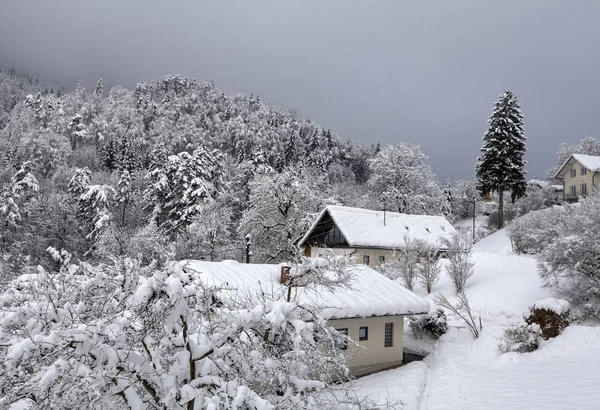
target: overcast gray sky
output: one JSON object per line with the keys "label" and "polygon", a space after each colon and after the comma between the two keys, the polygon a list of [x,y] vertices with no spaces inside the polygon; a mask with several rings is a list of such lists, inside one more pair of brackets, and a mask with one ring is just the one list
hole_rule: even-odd
{"label": "overcast gray sky", "polygon": [[134,87],[137,82],[160,78],[167,73],[180,73],[200,79],[209,79],[228,92],[255,92],[263,99],[295,110],[324,126],[330,126],[343,137],[359,141],[390,143],[409,140],[421,145],[439,177],[461,178],[474,176],[474,164],[494,101],[504,89],[511,88],[521,101],[528,140],[528,176],[542,176],[553,162],[559,141],[576,141],[599,130],[600,62],[600,0],[545,0],[333,1],[218,1],[5,0],[0,11],[0,62],[15,65],[46,77],[66,81],[82,80],[90,88],[100,76],[107,84]]}

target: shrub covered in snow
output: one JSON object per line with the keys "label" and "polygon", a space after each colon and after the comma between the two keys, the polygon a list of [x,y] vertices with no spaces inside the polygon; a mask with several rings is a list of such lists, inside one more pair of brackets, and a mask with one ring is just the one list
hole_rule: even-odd
{"label": "shrub covered in snow", "polygon": [[554,288],[558,297],[568,300],[576,316],[600,318],[600,194],[581,199],[577,204],[565,204],[561,207],[555,207],[530,213],[514,222],[509,231],[516,252],[537,254],[539,274],[548,286]]}
{"label": "shrub covered in snow", "polygon": [[472,313],[468,298],[464,292],[458,292],[456,299],[456,303],[451,303],[444,295],[440,294],[436,295],[433,301],[440,306],[447,309],[462,320],[476,340],[482,331],[481,320],[479,317],[479,325]]}
{"label": "shrub covered in snow", "polygon": [[0,408],[8,408],[11,404],[31,400],[36,408],[213,409],[222,408],[265,409],[280,408],[338,408],[338,403],[344,403],[349,408],[371,408],[369,403],[361,402],[344,386],[336,383],[348,375],[345,352],[336,348],[341,335],[326,322],[316,306],[300,306],[297,302],[263,294],[251,295],[236,301],[224,302],[220,295],[229,290],[203,284],[197,273],[180,264],[170,264],[165,269],[143,268],[133,262],[125,264],[128,269],[118,269],[114,266],[73,265],[67,252],[52,250],[60,269],[50,272],[40,267],[14,281],[0,296],[0,342],[6,348],[0,349],[0,384],[2,388]]}
{"label": "shrub covered in snow", "polygon": [[424,241],[417,241],[417,251],[419,260],[418,269],[418,279],[420,284],[426,289],[428,294],[431,293],[433,285],[438,282],[441,270],[439,262],[441,256],[439,252],[439,247]]}
{"label": "shrub covered in snow", "polygon": [[447,319],[444,311],[440,308],[436,308],[430,314],[411,318],[410,323],[410,327],[417,338],[421,338],[425,336],[437,339],[447,332]]}
{"label": "shrub covered in snow", "polygon": [[545,339],[556,337],[569,325],[568,318],[570,306],[566,300],[562,300],[551,298],[536,301],[530,308],[529,315],[525,318],[525,322],[529,325],[535,325],[539,327],[541,332],[541,336]]}
{"label": "shrub covered in snow", "polygon": [[560,207],[554,207],[529,213],[515,220],[507,229],[515,252],[527,254],[537,254],[549,243],[558,237],[561,233],[557,230],[559,226],[556,223],[564,212],[564,208]]}
{"label": "shrub covered in snow", "polygon": [[393,280],[398,280],[409,290],[413,290],[419,278],[419,254],[417,250],[419,241],[411,240],[405,237],[403,246],[395,250],[391,258],[378,268],[381,273]]}
{"label": "shrub covered in snow", "polygon": [[473,274],[473,270],[474,264],[471,259],[472,253],[472,241],[466,237],[459,234],[453,235],[451,240],[445,240],[444,245],[448,248],[447,255],[448,262],[446,266],[446,272],[452,281],[453,287],[457,294],[463,292],[467,281]]}
{"label": "shrub covered in snow", "polygon": [[535,351],[538,347],[541,340],[541,330],[538,324],[528,324],[523,322],[512,325],[506,329],[503,337],[499,345],[499,349],[502,353],[513,352],[521,353]]}

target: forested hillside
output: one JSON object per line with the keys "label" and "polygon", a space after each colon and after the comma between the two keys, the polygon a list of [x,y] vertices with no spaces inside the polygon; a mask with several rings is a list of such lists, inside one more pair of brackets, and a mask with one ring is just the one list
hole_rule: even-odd
{"label": "forested hillside", "polygon": [[295,245],[314,216],[327,202],[413,213],[439,213],[446,208],[441,190],[420,148],[407,142],[381,148],[379,144],[367,146],[344,139],[328,128],[316,124],[293,111],[262,102],[257,95],[227,94],[210,83],[175,74],[151,83],[139,83],[133,91],[118,87],[106,91],[100,79],[93,91],[78,86],[69,91],[56,91],[25,74],[4,70],[0,74],[0,178],[2,202],[0,209],[0,251],[4,257],[4,271],[14,275],[26,265],[53,263],[46,248],[65,249],[79,259],[100,260],[115,257],[131,257],[144,263],[173,257],[218,260],[231,258],[242,260],[248,250],[254,262],[275,262],[292,258],[297,252]]}

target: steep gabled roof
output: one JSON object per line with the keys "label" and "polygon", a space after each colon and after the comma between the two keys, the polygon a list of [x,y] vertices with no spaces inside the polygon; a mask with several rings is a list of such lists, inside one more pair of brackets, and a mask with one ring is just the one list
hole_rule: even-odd
{"label": "steep gabled roof", "polygon": [[[428,313],[431,308],[428,301],[403,287],[398,281],[394,281],[364,265],[356,265],[348,267],[353,276],[352,289],[339,288],[334,291],[310,288],[294,288],[293,295],[300,303],[326,306],[322,312],[326,319],[415,314]],[[198,278],[206,285],[226,286],[238,291],[224,291],[224,297],[233,297],[262,292],[268,295],[272,295],[275,300],[285,300],[288,288],[279,283],[281,265],[261,264],[241,264],[235,261],[212,262],[192,260],[183,262],[187,271],[192,271],[194,276]]]}
{"label": "steep gabled roof", "polygon": [[572,160],[576,161],[586,168],[592,172],[596,172],[600,171],[600,156],[587,155],[581,154],[573,154],[566,160],[555,175],[555,178],[562,179],[561,175],[564,169]]}
{"label": "steep gabled roof", "polygon": [[327,212],[343,235],[350,247],[370,247],[390,249],[399,248],[405,245],[405,239],[414,240],[422,240],[434,245],[441,245],[442,239],[449,239],[457,232],[452,225],[442,216],[420,215],[412,215],[386,211],[384,224],[384,212],[357,208],[330,205],[325,208],[299,243],[303,247]]}

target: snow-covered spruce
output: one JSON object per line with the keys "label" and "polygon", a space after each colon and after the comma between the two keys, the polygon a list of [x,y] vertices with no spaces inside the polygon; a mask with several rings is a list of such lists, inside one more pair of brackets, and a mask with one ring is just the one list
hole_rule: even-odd
{"label": "snow-covered spruce", "polygon": [[489,127],[483,138],[484,143],[481,149],[482,154],[479,158],[476,167],[476,171],[478,182],[478,189],[482,195],[495,192],[499,193],[498,228],[504,227],[503,211],[505,191],[511,191],[511,198],[513,202],[524,195],[526,190],[525,169],[526,162],[524,158],[526,148],[522,113],[516,97],[510,90],[506,90],[495,104],[493,112],[488,121]]}

